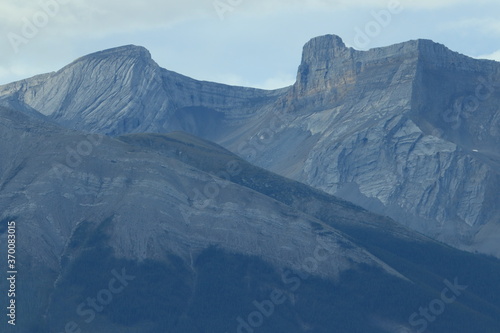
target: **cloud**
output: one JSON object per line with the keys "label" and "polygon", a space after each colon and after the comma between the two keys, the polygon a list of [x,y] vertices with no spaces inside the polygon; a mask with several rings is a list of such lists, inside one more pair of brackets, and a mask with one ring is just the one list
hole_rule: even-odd
{"label": "cloud", "polygon": [[[129,0],[0,0],[0,63],[5,68],[0,75],[0,80],[19,79],[20,71],[13,71],[11,67],[28,68],[31,75],[57,69],[82,55],[111,47],[132,43],[146,46],[152,51],[156,49],[155,59],[165,67],[181,68],[184,73],[209,79],[235,84],[274,88],[292,83],[296,78],[278,74],[289,70],[295,76],[295,57],[282,52],[285,47],[293,51],[293,56],[300,54],[300,48],[309,38],[328,33],[338,33],[349,43],[353,38],[353,26],[365,24],[367,19],[371,21],[370,10],[383,9],[396,0],[160,0],[133,1]],[[399,0],[405,10],[406,18],[385,31],[377,40],[378,45],[417,37],[435,38],[432,33],[423,34],[427,30],[432,30],[439,22],[431,22],[424,27],[406,20],[419,17],[418,24],[427,13],[434,11],[442,20],[455,19],[448,9],[455,9],[464,5],[476,7],[486,3],[498,5],[497,0]],[[460,32],[478,26],[489,35],[500,30],[500,24],[494,19],[476,19],[458,21]],[[25,38],[27,24],[33,24],[35,18],[41,19],[42,26],[34,28],[38,31]],[[230,9],[224,16],[228,20],[221,21],[216,8],[217,3],[226,4]],[[218,78],[215,74],[225,71],[246,77],[249,82],[237,77]],[[14,34],[25,39],[16,46],[8,38]],[[243,59],[253,70],[228,59],[235,59]],[[254,51],[244,43],[253,45],[262,50]],[[267,64],[279,62],[279,68],[272,68]],[[43,22],[45,14],[48,22]]]}
{"label": "cloud", "polygon": [[[145,31],[172,26],[184,21],[207,20],[212,20],[216,23],[222,14],[216,10],[217,4],[224,4],[225,8],[229,8],[229,12],[258,16],[270,14],[277,14],[289,11],[302,12],[331,12],[343,9],[384,8],[391,3],[398,2],[402,4],[404,8],[440,8],[461,3],[494,3],[495,0],[343,0],[182,0],[150,0],[146,1],[126,0],[42,0],[38,1],[22,0],[8,0],[0,2],[0,30],[9,33],[14,33],[21,36],[26,25],[36,23],[37,18],[44,27],[36,27],[41,31],[36,38],[54,39],[61,38],[76,38],[83,36],[90,38],[103,38],[114,34],[132,32]],[[500,29],[495,22],[495,31]],[[48,21],[44,23],[44,14]],[[3,37],[3,43],[9,40]]]}
{"label": "cloud", "polygon": [[4,66],[0,66],[0,82],[11,82],[10,78],[15,77],[20,78],[18,77],[23,77],[25,78],[33,74],[36,69],[37,68],[30,68],[23,66],[16,65],[14,66],[10,66],[6,67]]}
{"label": "cloud", "polygon": [[479,56],[476,58],[482,59],[486,59],[498,61],[500,62],[500,50],[498,50],[494,52],[493,53]]}
{"label": "cloud", "polygon": [[[267,13],[281,11],[285,8],[290,9],[313,10],[329,11],[343,9],[381,8],[387,7],[391,4],[399,4],[408,9],[435,9],[466,4],[476,5],[489,3],[496,4],[497,0],[251,0],[239,0],[240,5],[236,6],[247,9],[256,10],[260,13]],[[225,0],[227,3],[231,0]]]}
{"label": "cloud", "polygon": [[449,22],[443,25],[443,28],[450,30],[460,29],[461,30],[472,29],[476,29],[481,32],[487,34],[491,34],[500,35],[500,20],[493,18],[471,18],[452,22]]}
{"label": "cloud", "polygon": [[0,35],[0,59],[3,65],[11,65],[19,62],[19,57],[31,53],[48,53],[57,54],[57,49],[66,48],[66,45],[73,45],[73,48],[78,48],[78,41],[98,40],[115,36],[119,34],[135,34],[147,32],[173,26],[179,23],[211,16],[213,20],[217,20],[211,0],[151,0],[147,1],[115,0],[42,0],[38,1],[20,0],[6,0],[0,2]]}
{"label": "cloud", "polygon": [[295,83],[295,76],[288,74],[282,74],[280,73],[268,78],[263,81],[254,82],[246,79],[236,74],[227,74],[217,75],[207,80],[215,82],[222,82],[229,85],[246,87],[250,87],[262,89],[271,90],[287,87]]}
{"label": "cloud", "polygon": [[185,0],[181,1],[171,0],[128,1],[110,0],[105,1],[95,0],[42,0],[38,2],[16,1],[3,2],[0,6],[0,18],[4,31],[20,29],[24,23],[26,19],[33,21],[35,14],[44,12],[50,15],[50,24],[56,26],[66,26],[66,30],[59,33],[82,33],[86,31],[92,34],[110,33],[155,28],[162,26],[167,26],[183,20],[195,18],[207,13],[211,6],[210,0]]}
{"label": "cloud", "polygon": [[32,21],[34,15],[52,10],[55,14],[50,16],[50,22],[46,29],[51,31],[54,36],[87,34],[99,36],[121,32],[154,29],[160,27],[166,27],[186,20],[207,19],[217,20],[218,16],[216,5],[223,4],[232,12],[251,13],[255,15],[262,15],[272,13],[279,13],[290,10],[307,11],[333,11],[341,9],[374,8],[383,8],[394,2],[399,2],[406,8],[438,8],[465,3],[475,4],[480,3],[495,2],[495,0],[347,0],[182,0],[149,0],[145,1],[127,0],[42,0],[38,1],[22,0],[7,0],[0,3],[0,27],[2,31],[20,31],[26,19]]}
{"label": "cloud", "polygon": [[285,74],[281,74],[267,79],[261,84],[259,84],[255,85],[255,87],[263,89],[267,89],[269,90],[282,88],[287,87],[294,84],[296,80],[296,78],[291,75]]}

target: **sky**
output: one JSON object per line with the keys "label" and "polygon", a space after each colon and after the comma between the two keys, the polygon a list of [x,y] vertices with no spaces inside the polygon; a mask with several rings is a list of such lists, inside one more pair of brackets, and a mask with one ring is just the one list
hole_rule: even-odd
{"label": "sky", "polygon": [[500,60],[500,1],[494,0],[185,0],[0,0],[0,85],[60,69],[79,57],[102,50],[128,44],[145,46],[161,67],[201,80],[268,89],[280,88],[293,84],[304,44],[313,37],[329,34],[339,35],[348,46],[363,50],[421,38],[441,43],[453,50],[472,57]]}

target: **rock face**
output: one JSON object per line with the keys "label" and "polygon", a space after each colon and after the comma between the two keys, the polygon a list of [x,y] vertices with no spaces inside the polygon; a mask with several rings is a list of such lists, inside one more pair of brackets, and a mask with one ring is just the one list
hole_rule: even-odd
{"label": "rock face", "polygon": [[158,67],[143,48],[128,46],[83,57],[59,71],[0,87],[0,101],[32,115],[38,111],[48,119],[69,128],[112,135],[147,132],[165,133],[174,130],[182,130],[216,142],[255,164],[356,203],[368,209],[391,217],[403,224],[454,246],[500,256],[500,181],[498,173],[500,162],[499,64],[492,61],[470,59],[429,40],[417,40],[363,52],[346,47],[338,36],[328,35],[313,39],[305,45],[295,85],[280,90],[266,91],[196,81]]}
{"label": "rock face", "polygon": [[126,133],[163,132],[183,127],[195,131],[204,131],[207,124],[218,125],[229,110],[233,117],[239,115],[245,116],[256,105],[261,105],[279,93],[247,88],[234,88],[219,84],[197,81],[161,68],[154,62],[146,49],[131,45],[100,52],[79,59],[57,72],[18,82],[2,87],[2,94],[5,99],[5,105],[37,110],[50,119],[56,120],[61,125],[86,131],[94,131],[98,128],[98,132],[113,135]]}
{"label": "rock face", "polygon": [[[494,62],[474,60],[450,51],[443,46],[424,40],[414,41],[385,48],[361,52],[346,48],[337,37],[327,36],[314,39],[306,45],[297,80],[286,100],[287,108],[294,116],[283,121],[285,129],[275,131],[273,142],[254,160],[261,165],[357,203],[371,210],[386,214],[415,229],[459,247],[478,249],[498,255],[498,234],[500,181],[498,177],[500,149],[500,137],[498,133],[500,112],[497,106],[500,94],[495,90],[500,66]],[[302,142],[307,142],[309,152],[287,157],[286,165],[272,157],[297,133],[303,136]],[[483,228],[496,231],[486,239],[481,232]],[[297,166],[291,171],[289,165]]]}

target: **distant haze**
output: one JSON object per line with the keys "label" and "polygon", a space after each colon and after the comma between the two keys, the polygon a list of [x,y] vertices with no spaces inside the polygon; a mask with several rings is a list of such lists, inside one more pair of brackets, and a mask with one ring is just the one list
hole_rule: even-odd
{"label": "distant haze", "polygon": [[55,71],[83,54],[126,44],[142,45],[151,51],[153,58],[163,67],[197,79],[270,89],[287,86],[294,83],[302,46],[312,37],[331,33],[341,36],[347,45],[359,49],[366,49],[420,38],[431,39],[469,56],[500,59],[500,21],[497,16],[500,6],[497,0],[462,1],[440,0],[433,1],[353,0],[314,0],[310,1],[258,0],[208,0],[166,1],[154,0],[140,3],[129,0],[111,0],[106,2],[94,0],[43,0],[39,1],[3,1],[0,5],[0,85],[45,72]]}

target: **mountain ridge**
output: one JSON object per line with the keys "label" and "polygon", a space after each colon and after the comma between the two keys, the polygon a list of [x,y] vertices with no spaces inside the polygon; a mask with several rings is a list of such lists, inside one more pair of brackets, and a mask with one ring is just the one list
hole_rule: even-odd
{"label": "mountain ridge", "polygon": [[[346,47],[339,36],[329,35],[315,38],[305,45],[295,85],[272,91],[230,86],[195,80],[160,68],[142,47],[127,46],[80,58],[77,64],[53,74],[0,87],[0,103],[31,111],[35,110],[65,127],[115,136],[131,133],[184,131],[217,143],[256,165],[346,199],[382,215],[387,215],[401,223],[427,235],[460,248],[499,255],[500,222],[499,179],[497,170],[500,163],[500,114],[497,107],[500,97],[497,87],[500,76],[500,63],[473,59],[428,40],[415,40],[381,48],[359,51]],[[75,65],[94,64],[85,70]]]}

